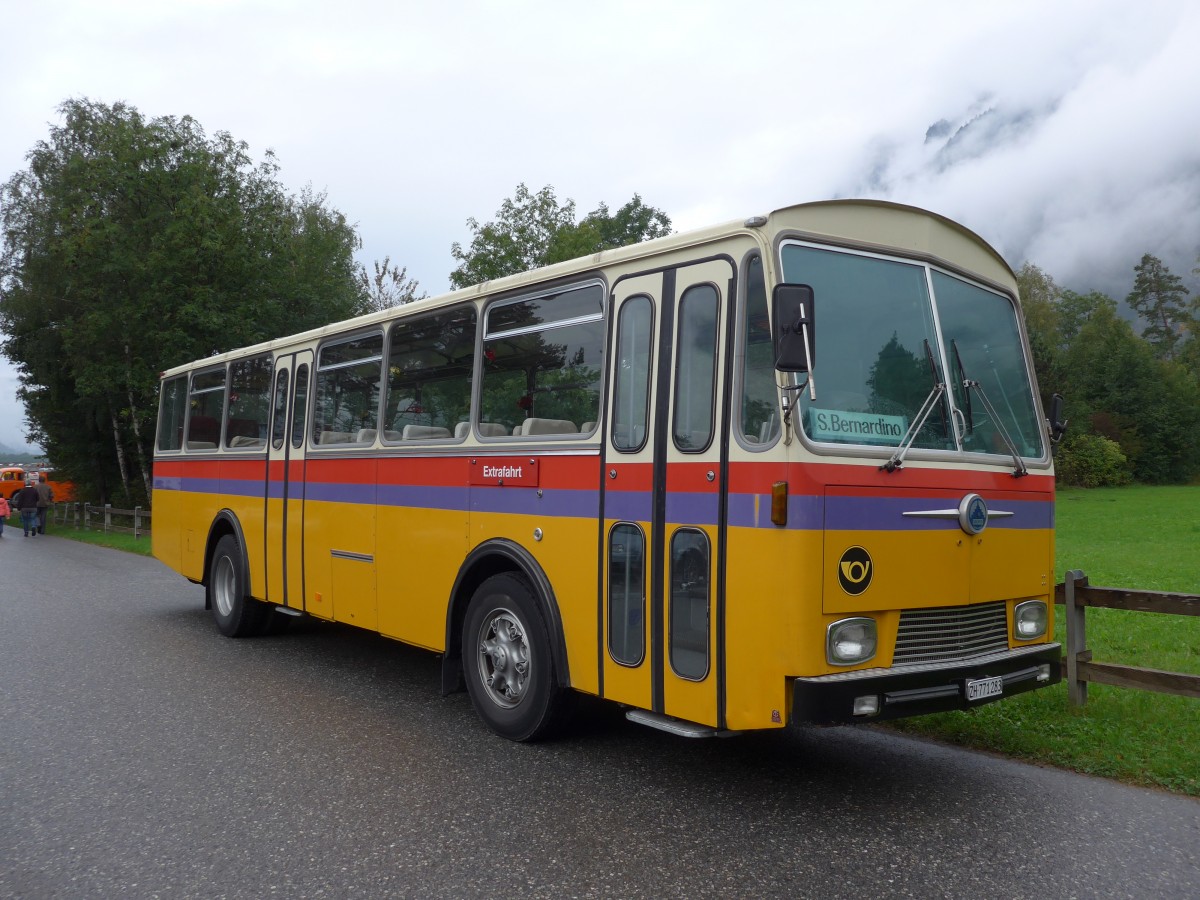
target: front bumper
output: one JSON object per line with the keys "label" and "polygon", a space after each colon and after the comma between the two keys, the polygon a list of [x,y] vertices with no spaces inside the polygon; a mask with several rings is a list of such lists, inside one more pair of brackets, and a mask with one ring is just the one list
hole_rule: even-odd
{"label": "front bumper", "polygon": [[[966,661],[850,671],[794,680],[790,724],[836,724],[869,722],[944,711],[970,709],[1020,693],[1057,683],[1061,680],[1061,644],[1050,643],[987,655]],[[967,699],[966,682],[995,677],[1003,677],[1003,694],[971,702]],[[853,714],[855,699],[871,695],[878,697],[878,713],[867,716]]]}

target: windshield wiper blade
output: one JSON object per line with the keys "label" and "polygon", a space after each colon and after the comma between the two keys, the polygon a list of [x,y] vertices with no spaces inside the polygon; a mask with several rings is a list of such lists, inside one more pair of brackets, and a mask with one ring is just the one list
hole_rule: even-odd
{"label": "windshield wiper blade", "polygon": [[966,425],[966,434],[973,434],[973,415],[971,401],[971,393],[967,386],[967,380],[964,367],[957,346],[956,340],[952,339],[951,345],[955,358],[961,382],[964,388],[963,394],[964,398]]}
{"label": "windshield wiper blade", "polygon": [[1028,471],[1016,446],[988,398],[981,384],[966,377],[955,341],[951,342],[958,363],[963,387],[968,419],[970,422],[970,394],[972,390],[977,391],[987,413],[990,417],[1007,449],[1013,458],[1015,466],[1014,477],[1021,477],[1027,475]]}
{"label": "windshield wiper blade", "polygon": [[[902,467],[904,458],[922,427],[936,405],[943,400],[946,389],[946,384],[936,380],[937,369],[932,362],[932,355],[928,340],[924,344],[927,357],[931,365],[931,376],[935,382],[931,392],[926,398],[902,439],[896,450],[886,463],[879,468],[890,473]],[[945,418],[942,425],[945,426]]]}

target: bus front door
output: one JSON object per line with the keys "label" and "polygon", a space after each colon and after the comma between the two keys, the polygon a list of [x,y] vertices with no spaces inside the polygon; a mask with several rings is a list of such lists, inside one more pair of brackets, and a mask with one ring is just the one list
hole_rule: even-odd
{"label": "bus front door", "polygon": [[613,288],[613,364],[604,468],[603,641],[603,696],[665,716],[722,728],[719,628],[719,553],[723,539],[723,479],[726,444],[723,380],[728,299],[734,269],[728,260],[723,258],[617,281]]}
{"label": "bus front door", "polygon": [[308,400],[313,355],[310,350],[278,357],[276,363],[269,454],[266,505],[265,556],[267,563],[267,598],[274,604],[305,610],[304,575],[304,539],[305,458]]}

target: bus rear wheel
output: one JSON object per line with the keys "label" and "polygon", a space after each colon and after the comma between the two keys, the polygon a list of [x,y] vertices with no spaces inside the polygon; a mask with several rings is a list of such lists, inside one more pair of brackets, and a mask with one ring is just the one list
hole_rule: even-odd
{"label": "bus rear wheel", "polygon": [[247,579],[239,542],[233,535],[224,535],[218,542],[211,559],[207,588],[209,604],[218,627],[223,634],[230,637],[245,637],[261,633],[271,612],[269,607],[248,596]]}
{"label": "bus rear wheel", "polygon": [[462,633],[462,650],[467,686],[474,708],[489,729],[498,735],[514,741],[532,741],[549,736],[560,721],[565,694],[555,675],[547,626],[531,590],[523,580],[510,574],[500,574],[487,579],[476,591],[469,604]]}

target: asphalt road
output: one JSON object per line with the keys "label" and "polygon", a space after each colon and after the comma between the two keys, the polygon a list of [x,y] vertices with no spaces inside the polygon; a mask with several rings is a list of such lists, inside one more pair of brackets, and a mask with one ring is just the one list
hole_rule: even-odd
{"label": "asphalt road", "polygon": [[202,591],[151,560],[50,537],[26,538],[6,528],[0,550],[0,897],[729,897],[1194,898],[1200,895],[1200,802],[852,727],[688,741],[634,725],[606,705],[588,704],[576,730],[557,742],[523,747],[492,737],[476,719],[465,694],[441,697],[436,656],[343,627],[310,622],[282,636],[250,640],[223,639],[204,610]]}

